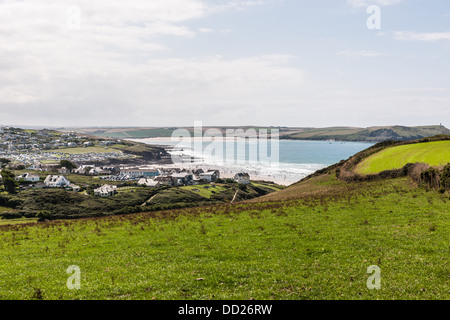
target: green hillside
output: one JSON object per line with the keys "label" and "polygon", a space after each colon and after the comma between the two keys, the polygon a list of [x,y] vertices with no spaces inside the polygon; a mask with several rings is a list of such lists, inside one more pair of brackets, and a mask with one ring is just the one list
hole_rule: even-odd
{"label": "green hillside", "polygon": [[442,134],[450,134],[450,130],[442,126],[423,126],[417,127],[395,126],[386,126],[384,127],[354,128],[352,127],[340,127],[324,128],[304,129],[297,132],[285,133],[281,132],[280,138],[285,139],[310,140],[326,140],[331,139],[345,141],[358,141],[377,142],[389,140],[400,141],[419,139]]}
{"label": "green hillside", "polygon": [[[238,128],[236,127],[216,127],[225,135],[227,129],[241,129],[246,130],[252,128],[257,130],[262,129],[279,129],[280,139],[309,140],[327,140],[331,139],[345,141],[359,141],[376,142],[389,140],[402,141],[418,139],[429,137],[441,134],[450,134],[450,130],[443,126],[439,125],[433,126],[421,126],[417,127],[397,126],[381,126],[365,128],[351,127],[304,128],[284,127],[262,127],[250,126]],[[170,128],[167,127],[163,128],[93,128],[77,129],[78,132],[104,137],[119,138],[141,138],[164,137],[171,137],[172,133],[176,128]],[[193,127],[185,127],[185,129],[192,131]],[[203,127],[203,131],[211,128],[209,127]]]}
{"label": "green hillside", "polygon": [[[193,300],[271,300],[282,299],[305,300],[340,300],[413,299],[417,300],[450,299],[449,212],[450,166],[442,171],[440,192],[419,183],[410,176],[367,180],[345,180],[340,176],[347,163],[353,164],[352,158],[319,171],[291,186],[261,197],[232,204],[223,204],[123,215],[113,215],[84,219],[4,224],[0,222],[0,299],[85,299],[128,300],[132,299]],[[401,146],[421,148],[424,159],[431,162],[435,154],[449,149],[446,140],[441,143],[418,143]],[[174,189],[175,194],[203,200],[226,191],[220,187],[214,190]],[[69,276],[66,271],[69,266],[78,266],[81,272],[81,289],[69,290],[66,285]],[[373,290],[367,287],[369,266],[378,266],[381,271],[381,289]],[[160,203],[173,200],[172,195],[164,194],[151,200]],[[393,144],[389,142],[369,148],[365,152]],[[397,148],[390,158],[402,158]]]}
{"label": "green hillside", "polygon": [[371,174],[380,172],[386,170],[398,169],[401,168],[408,163],[416,163],[416,162],[429,164],[431,166],[443,166],[450,162],[450,141],[436,141],[433,142],[410,144],[388,148],[374,154],[360,162],[355,169],[355,173],[366,174]]}
{"label": "green hillside", "polygon": [[[448,195],[417,188],[408,178],[356,183],[350,183],[338,180],[335,175],[325,173],[259,199],[233,205],[223,205],[69,221],[44,222],[25,225],[0,226],[0,299],[244,299],[268,300],[276,299],[450,299],[450,277]],[[70,290],[65,286],[69,276],[65,271],[74,264],[81,269],[81,290]],[[381,270],[381,290],[370,290],[367,286],[367,267],[377,265]]]}

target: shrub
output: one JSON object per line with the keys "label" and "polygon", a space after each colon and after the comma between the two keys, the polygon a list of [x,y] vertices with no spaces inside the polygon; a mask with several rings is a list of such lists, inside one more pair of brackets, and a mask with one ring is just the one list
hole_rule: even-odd
{"label": "shrub", "polygon": [[36,212],[25,210],[20,210],[19,213],[22,217],[28,218],[32,218],[36,216]]}
{"label": "shrub", "polygon": [[424,184],[429,188],[433,188],[438,189],[439,187],[439,182],[440,178],[439,171],[435,168],[430,168],[425,171],[421,173],[421,179]]}
{"label": "shrub", "polygon": [[5,219],[15,219],[22,218],[22,215],[18,212],[5,212],[1,214],[2,218]]}
{"label": "shrub", "polygon": [[440,179],[441,187],[444,191],[446,190],[450,190],[450,163],[445,166],[441,175],[440,174]]}
{"label": "shrub", "polygon": [[43,210],[41,211],[37,214],[38,219],[39,217],[38,221],[50,220],[52,218],[52,214],[49,211]]}

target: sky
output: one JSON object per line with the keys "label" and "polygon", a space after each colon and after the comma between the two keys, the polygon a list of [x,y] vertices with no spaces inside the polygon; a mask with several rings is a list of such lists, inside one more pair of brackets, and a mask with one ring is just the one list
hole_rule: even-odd
{"label": "sky", "polygon": [[403,125],[410,126],[442,124],[450,128],[450,2],[446,0],[162,0],[95,1],[0,0],[0,124],[49,127],[92,126],[192,126],[195,121],[202,121],[204,126],[279,126],[302,127]]}

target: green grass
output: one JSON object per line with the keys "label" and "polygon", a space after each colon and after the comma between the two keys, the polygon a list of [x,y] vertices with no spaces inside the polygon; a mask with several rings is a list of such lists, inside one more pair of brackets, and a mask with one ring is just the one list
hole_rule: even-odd
{"label": "green grass", "polygon": [[110,130],[100,130],[96,132],[89,132],[97,136],[115,138],[138,138],[161,137],[169,137],[172,135],[173,129],[161,128],[125,128],[121,129],[118,128]]}
{"label": "green grass", "polygon": [[84,147],[71,148],[67,148],[57,149],[53,150],[53,152],[57,152],[69,154],[74,154],[95,153],[105,153],[118,152],[118,150],[111,148],[107,147],[92,146],[90,147],[82,148]]}
{"label": "green grass", "polygon": [[313,140],[322,140],[333,139],[347,141],[364,141],[373,142],[389,140],[399,140],[401,141],[419,139],[425,137],[430,137],[441,134],[450,134],[450,130],[442,126],[423,126],[415,127],[393,126],[385,126],[381,127],[358,128],[350,127],[340,127],[318,128],[306,128],[291,132],[291,130],[282,130],[280,136],[292,139]]}
{"label": "green grass", "polygon": [[[36,218],[23,218],[19,219],[10,219],[12,220],[4,219],[0,220],[0,226],[5,225],[15,225],[27,223],[36,223],[38,219]],[[8,209],[8,211],[13,211],[10,209]]]}
{"label": "green grass", "polygon": [[[0,226],[0,299],[299,299],[450,299],[450,249],[449,245],[450,223],[448,216],[449,199],[447,195],[416,188],[406,179],[401,179],[351,184],[336,180],[332,174],[312,179],[293,188],[296,199],[289,200],[196,208],[162,212],[36,224],[32,226]],[[366,287],[367,267],[377,264],[381,269],[381,290],[370,290]],[[68,275],[65,270],[73,264],[81,268],[81,290],[69,290],[66,286]],[[316,193],[297,193],[302,188]],[[291,196],[291,189],[280,191]],[[331,186],[337,192],[328,192]]]}
{"label": "green grass", "polygon": [[270,189],[274,191],[278,191],[284,188],[280,185],[274,185],[267,183],[262,183],[252,182],[250,183],[254,186],[265,188],[266,188]]}
{"label": "green grass", "polygon": [[228,189],[223,186],[225,185],[217,184],[214,186],[210,185],[206,185],[186,186],[179,188],[183,190],[188,190],[208,199],[213,195],[227,190]]}
{"label": "green grass", "polygon": [[359,163],[355,168],[355,172],[363,174],[367,174],[378,173],[382,171],[401,168],[408,163],[415,163],[417,162],[429,164],[431,166],[443,166],[450,162],[450,141],[438,141],[433,142],[410,144],[388,148],[370,156]]}

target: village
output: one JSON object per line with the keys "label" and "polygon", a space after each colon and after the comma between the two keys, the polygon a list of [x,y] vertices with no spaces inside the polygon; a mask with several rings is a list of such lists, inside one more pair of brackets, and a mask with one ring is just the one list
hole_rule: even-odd
{"label": "village", "polygon": [[[87,176],[96,177],[105,182],[103,185],[98,188],[94,189],[94,195],[104,197],[114,196],[117,192],[117,184],[108,184],[108,181],[133,183],[139,186],[150,187],[158,187],[162,186],[173,187],[188,186],[204,184],[213,184],[221,180],[219,170],[188,169],[174,168],[145,169],[139,168],[132,168],[122,169],[115,167],[95,167],[95,165],[80,165],[77,169],[70,170],[64,167],[51,169],[56,170],[55,174],[48,174],[43,182],[39,174],[27,172],[15,177],[18,182],[28,182],[21,189],[34,188],[62,188],[66,190],[78,192],[87,187],[74,184],[63,174],[67,173],[76,174]],[[250,176],[246,173],[237,173],[232,181],[245,185],[250,183]],[[24,169],[31,171],[48,171],[48,166],[36,163]]]}
{"label": "village", "polygon": [[[120,161],[135,157],[135,156],[110,147],[122,143],[122,141],[114,139],[99,140],[84,136],[78,136],[74,132],[60,133],[49,130],[28,130],[6,127],[1,127],[0,132],[0,159],[2,159],[4,168],[21,172],[15,178],[19,185],[19,190],[54,188],[61,188],[69,191],[78,192],[86,190],[91,183],[86,182],[82,184],[71,181],[68,176],[79,181],[86,181],[75,176],[92,178],[88,182],[96,181],[95,185],[101,184],[92,191],[95,196],[108,197],[116,195],[118,191],[118,185],[133,185],[152,188],[190,186],[204,184],[213,184],[221,179],[219,170],[196,168],[192,169],[167,167],[131,166],[121,165]],[[241,184],[250,184],[250,174],[242,172],[235,175],[233,179],[228,179]],[[98,163],[107,163],[111,159],[120,162],[115,165],[98,165]],[[91,149],[98,152],[86,152]]]}
{"label": "village", "polygon": [[[44,129],[40,130],[26,130],[18,128],[6,127],[0,127],[0,157],[7,158],[18,165],[23,165],[32,164],[37,162],[50,163],[59,161],[62,159],[78,162],[93,161],[105,161],[109,159],[125,159],[132,157],[116,149],[110,149],[110,146],[120,144],[122,140],[112,139],[97,140],[90,137],[84,136],[80,136],[73,132],[62,133],[51,130]],[[76,150],[76,148],[91,148],[97,152],[61,152],[61,150],[71,149]],[[91,147],[97,146],[96,149]]]}

